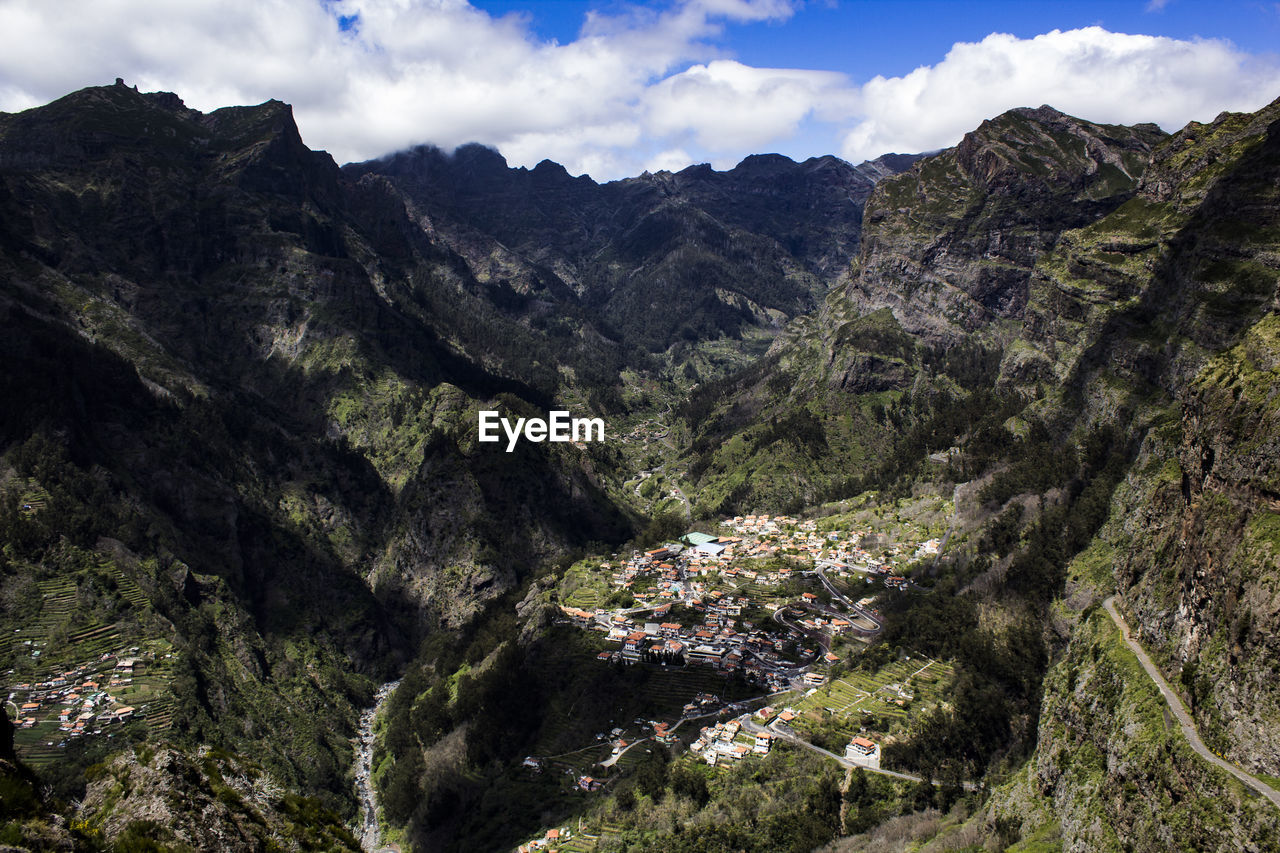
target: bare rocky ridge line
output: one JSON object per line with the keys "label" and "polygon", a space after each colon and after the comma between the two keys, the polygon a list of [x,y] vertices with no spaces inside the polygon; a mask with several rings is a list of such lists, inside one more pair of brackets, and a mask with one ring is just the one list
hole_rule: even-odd
{"label": "bare rocky ridge line", "polygon": [[1200,737],[1192,719],[1179,697],[1137,641],[1133,639],[1129,626],[1114,606],[1114,596],[1110,596],[1102,604],[1119,629],[1126,644],[1138,659],[1143,668],[1154,682],[1177,720],[1184,736],[1194,751],[1207,761],[1225,770],[1272,802],[1275,806],[1280,807],[1280,792],[1256,777],[1218,756],[1208,749]]}
{"label": "bare rocky ridge line", "polygon": [[362,849],[368,853],[373,853],[379,849],[380,840],[377,795],[371,779],[373,754],[375,742],[374,724],[386,701],[399,684],[399,680],[383,684],[375,694],[375,704],[361,713],[355,767],[355,786],[359,807],[359,821],[357,833]]}

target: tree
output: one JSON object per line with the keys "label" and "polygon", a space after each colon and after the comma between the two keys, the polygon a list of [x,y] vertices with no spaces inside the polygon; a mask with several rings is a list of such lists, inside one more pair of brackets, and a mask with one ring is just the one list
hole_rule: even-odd
{"label": "tree", "polygon": [[636,786],[644,794],[659,802],[662,798],[667,784],[668,773],[669,754],[665,747],[655,744],[647,752],[637,765],[636,774]]}

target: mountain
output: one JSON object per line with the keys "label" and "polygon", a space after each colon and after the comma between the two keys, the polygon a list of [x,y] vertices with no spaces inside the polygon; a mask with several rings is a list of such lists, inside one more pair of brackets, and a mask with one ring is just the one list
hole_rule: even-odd
{"label": "mountain", "polygon": [[[1183,701],[1208,748],[1264,780],[1280,776],[1275,678],[1280,513],[1277,454],[1280,104],[1166,134],[1152,125],[1104,126],[1042,107],[997,115],[946,151],[861,164],[757,155],[722,173],[703,166],[600,184],[548,162],[519,170],[485,147],[417,148],[344,168],[305,145],[284,103],[196,112],[169,93],[141,93],[119,81],[0,119],[0,658],[16,708],[41,717],[0,731],[1,843],[31,849],[353,847],[352,738],[380,683],[402,679],[383,704],[368,772],[396,840],[423,849],[511,847],[549,821],[603,826],[600,843],[656,849],[989,848],[1270,850],[1278,841],[1274,807],[1194,751],[1110,614],[1113,605]],[[900,556],[901,592],[874,592],[876,636],[836,643],[826,674],[878,685],[879,672],[923,658],[947,671],[914,710],[909,689],[861,724],[886,728],[881,760],[920,782],[842,771],[818,752],[785,749],[722,773],[658,749],[617,758],[605,793],[568,792],[561,772],[531,772],[524,757],[606,754],[596,734],[717,694],[730,701],[754,695],[747,679],[702,667],[601,664],[603,641],[574,623],[570,604],[628,609],[644,590],[617,568],[632,552],[748,511],[801,514],[813,535],[883,521],[929,529],[936,548]],[[482,409],[532,419],[557,408],[606,420],[605,441],[482,443],[475,428]],[[749,634],[787,617],[757,605],[726,618],[700,601],[672,607],[679,618]],[[68,686],[96,696],[105,681],[132,705],[87,719],[50,704]],[[829,708],[806,737],[838,751],[849,734]],[[815,577],[784,582],[794,601],[830,593]],[[793,569],[787,552],[760,557],[755,577]],[[759,583],[724,575],[722,594],[758,596]],[[804,654],[797,640],[761,652]],[[877,560],[890,548],[868,533]]]}
{"label": "mountain", "polygon": [[908,167],[916,157],[895,154],[855,167],[831,156],[796,163],[780,155],[752,156],[730,171],[717,172],[705,165],[600,184],[585,176],[573,178],[560,166],[545,160],[533,169],[511,169],[497,151],[469,144],[449,154],[427,145],[343,169],[352,180],[385,179],[403,194],[429,231],[462,256],[488,287],[505,289],[557,316],[583,318],[602,334],[640,352],[657,353],[725,336],[740,337],[759,327],[768,330],[812,308],[858,247],[863,203],[878,180]]}
{"label": "mountain", "polygon": [[868,200],[859,255],[814,315],[801,318],[779,337],[764,359],[721,385],[702,388],[686,412],[695,436],[693,465],[708,513],[786,505],[792,509],[893,479],[896,474],[882,466],[896,456],[876,452],[887,443],[929,444],[929,452],[948,450],[957,434],[911,435],[913,401],[935,411],[941,399],[967,398],[974,389],[994,390],[995,371],[1031,310],[1031,282],[1036,263],[1067,231],[1097,220],[1132,198],[1152,148],[1165,135],[1154,126],[1120,127],[1092,124],[1043,107],[1014,110],[984,123],[955,147],[917,162],[908,172],[881,181]]}
{"label": "mountain", "polygon": [[[345,169],[304,145],[288,106],[276,101],[201,114],[170,93],[141,93],[119,81],[0,119],[0,390],[6,400],[0,420],[0,588],[6,602],[0,660],[15,678],[38,682],[56,668],[96,672],[132,648],[150,672],[124,742],[165,742],[178,751],[111,765],[123,776],[205,769],[208,780],[176,785],[192,803],[218,799],[225,786],[194,750],[204,744],[251,756],[281,786],[317,800],[284,806],[234,784],[223,805],[253,799],[253,809],[221,815],[217,830],[225,841],[249,823],[313,820],[320,837],[353,814],[349,737],[376,684],[404,668],[425,638],[456,638],[494,605],[581,548],[623,544],[645,530],[648,508],[623,483],[639,466],[613,430],[654,414],[670,391],[668,345],[708,346],[722,362],[700,362],[710,374],[744,362],[774,335],[774,326],[805,309],[857,244],[861,202],[873,182],[911,157],[855,168],[830,157],[800,165],[777,157],[754,158],[728,174],[699,169],[600,186],[553,165],[510,171],[495,153],[471,145],[450,156],[424,149]],[[475,440],[480,409],[529,418],[557,407],[611,417],[610,441],[567,444],[520,442],[513,452]],[[84,797],[84,768],[112,758],[111,741],[93,738],[38,750],[23,730],[18,738],[58,799]],[[115,794],[99,789],[88,801],[111,836],[132,837],[128,815],[150,812],[147,795],[108,818]],[[612,206],[620,210],[590,235],[573,230]],[[738,208],[741,186],[754,186],[759,202]],[[253,775],[243,757],[227,757],[237,776]]]}
{"label": "mountain", "polygon": [[[80,665],[96,654],[128,650],[122,638],[152,641],[173,705],[138,731],[254,752],[281,781],[350,813],[349,736],[374,684],[404,664],[424,632],[465,622],[491,597],[567,549],[629,537],[637,515],[606,495],[614,463],[606,446],[524,445],[512,454],[478,453],[472,428],[480,407],[547,411],[558,380],[544,338],[509,319],[464,277],[465,263],[414,228],[396,196],[346,182],[332,160],[303,146],[287,106],[277,103],[196,114],[171,95],[142,94],[121,84],[77,92],[45,107],[0,118],[0,313],[3,317],[3,511],[6,665],[37,677],[51,661]],[[74,770],[97,760],[104,746],[68,749],[66,796],[78,796]],[[471,335],[498,343],[470,353],[462,348]]]}
{"label": "mountain", "polygon": [[[881,183],[868,201],[859,260],[815,317],[803,318],[777,340],[763,368],[743,372],[701,403],[708,437],[693,447],[705,490],[725,481],[746,483],[727,504],[750,510],[778,499],[779,470],[797,470],[836,496],[876,486],[892,497],[925,489],[953,495],[957,512],[951,557],[918,570],[977,602],[992,626],[1031,614],[1043,622],[1044,680],[1027,693],[1027,761],[1007,763],[1011,778],[970,821],[944,829],[923,825],[913,839],[935,849],[963,849],[980,842],[1019,849],[1171,849],[1194,841],[1200,849],[1268,849],[1278,841],[1274,807],[1194,753],[1101,603],[1110,595],[1189,709],[1208,748],[1266,781],[1278,772],[1271,727],[1278,697],[1269,674],[1275,634],[1276,500],[1273,466],[1277,290],[1276,231],[1280,101],[1252,114],[1225,114],[1166,137],[1149,127],[1099,128],[1048,110],[1016,110],[984,124],[957,146]],[[810,433],[826,441],[805,467],[771,461],[795,442],[769,424],[808,416]],[[1027,635],[980,625],[971,637],[991,636],[997,654],[1012,654]],[[855,436],[877,435],[893,452],[876,454],[846,438],[852,409]],[[922,732],[904,755],[924,760],[939,742]],[[882,841],[875,831],[835,846],[851,850]],[[871,471],[841,483],[850,460],[870,462]],[[991,709],[1019,695],[1006,681]]]}
{"label": "mountain", "polygon": [[[1190,124],[1156,151],[1136,197],[1107,219],[1071,235],[1044,271],[1043,284],[1062,297],[1034,323],[1031,337],[1051,375],[1069,376],[1096,417],[1126,406],[1143,429],[1135,461],[1114,499],[1110,519],[1073,571],[1072,633],[1062,660],[1048,674],[1037,759],[1027,769],[1026,787],[998,795],[994,808],[1003,814],[1025,807],[1028,789],[1041,808],[1036,817],[1058,822],[1065,837],[1098,848],[1116,846],[1115,832],[1141,846],[1195,837],[1207,849],[1266,849],[1278,843],[1274,807],[1197,757],[1162,717],[1158,698],[1116,647],[1115,630],[1095,603],[1113,589],[1134,632],[1185,701],[1208,748],[1247,770],[1270,780],[1280,765],[1271,725],[1279,697],[1270,676],[1276,631],[1274,594],[1277,560],[1274,444],[1278,265],[1273,252],[1280,229],[1280,101],[1252,115],[1223,114],[1210,124]],[[1137,780],[1149,793],[1144,804],[1109,796]],[[1036,818],[1015,822],[1020,833],[1032,834]]]}

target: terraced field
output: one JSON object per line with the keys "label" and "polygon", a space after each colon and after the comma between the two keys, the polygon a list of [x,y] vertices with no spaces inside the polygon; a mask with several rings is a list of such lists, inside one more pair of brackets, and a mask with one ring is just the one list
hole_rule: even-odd
{"label": "terraced field", "polygon": [[18,481],[21,501],[20,506],[20,511],[26,514],[34,514],[44,509],[50,497],[48,492],[31,479],[23,479]]}
{"label": "terraced field", "polygon": [[739,689],[736,695],[730,696],[726,694],[730,687],[730,679],[724,673],[707,666],[688,666],[684,667],[669,667],[653,671],[644,693],[650,701],[655,713],[666,713],[677,719],[681,714],[681,709],[699,693],[709,693],[731,701],[753,693]]}
{"label": "terraced field", "polygon": [[568,841],[561,844],[556,848],[564,853],[589,853],[597,849],[597,840],[593,837],[589,837],[579,834],[573,837]]}
{"label": "terraced field", "polygon": [[851,719],[863,713],[906,720],[913,709],[929,706],[937,702],[954,674],[952,665],[926,659],[896,661],[871,674],[860,672],[850,673],[817,689],[813,694],[796,700],[792,706],[801,713],[829,711],[837,717]]}
{"label": "terraced field", "polygon": [[[124,706],[135,707],[134,720],[142,719],[151,735],[162,733],[171,728],[175,704],[170,688],[172,677],[172,646],[165,640],[148,641],[127,648],[112,626],[91,626],[72,635],[65,647],[71,652],[41,665],[27,683],[41,682],[65,673],[69,684],[52,695],[39,700],[41,707],[29,715],[38,721],[34,727],[15,731],[15,747],[22,758],[37,768],[61,759],[65,753],[61,745],[71,736],[60,728],[59,710],[75,706],[66,699],[71,692],[95,697],[101,690],[115,700],[99,701],[94,713]],[[111,685],[119,659],[130,657],[138,660],[128,684]],[[120,724],[112,722],[101,726],[101,735],[84,734],[85,739],[118,734]],[[97,682],[101,688],[77,689],[88,682]],[[19,702],[32,696],[28,693],[18,697]],[[4,685],[7,693],[14,685]]]}
{"label": "terraced field", "polygon": [[601,606],[609,591],[609,570],[589,565],[583,561],[566,570],[561,589],[576,587],[562,599],[565,605],[585,609],[594,609]]}
{"label": "terraced field", "polygon": [[59,730],[57,721],[55,717],[53,721],[43,721],[31,729],[20,729],[14,733],[14,746],[21,759],[36,770],[57,762],[63,756],[63,749],[57,745],[66,735]]}
{"label": "terraced field", "polygon": [[562,772],[571,768],[577,774],[589,773],[596,764],[609,758],[611,751],[610,745],[606,742],[591,745],[575,751],[548,758],[548,764],[555,770]]}

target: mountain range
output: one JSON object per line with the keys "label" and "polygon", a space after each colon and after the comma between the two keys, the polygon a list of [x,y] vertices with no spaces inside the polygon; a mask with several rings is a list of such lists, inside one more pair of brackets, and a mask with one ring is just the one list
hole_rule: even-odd
{"label": "mountain range", "polygon": [[[533,743],[569,743],[564,704],[593,728],[649,689],[636,672],[601,675],[583,666],[552,622],[575,565],[663,542],[736,513],[790,513],[818,519],[935,496],[951,505],[941,556],[910,567],[918,592],[883,601],[884,631],[863,657],[911,652],[955,662],[947,698],[886,752],[901,770],[976,783],[957,810],[924,821],[906,793],[855,794],[852,773],[839,782],[830,823],[751,825],[831,849],[1271,849],[1280,827],[1275,807],[1193,753],[1101,603],[1111,595],[1216,754],[1265,780],[1280,777],[1279,694],[1270,676],[1280,624],[1280,489],[1276,461],[1280,103],[1178,130],[1093,124],[1044,106],[1007,111],[934,155],[887,155],[869,163],[756,155],[723,173],[702,165],[601,184],[549,162],[515,170],[493,149],[421,147],[345,167],[306,146],[285,103],[196,112],[171,93],[142,93],[120,81],[0,118],[0,537],[1,659],[10,690],[130,647],[159,684],[145,723],[49,751],[5,726],[3,843],[23,848],[355,848],[351,739],[379,684],[400,678],[378,746],[386,817],[416,849],[510,848],[564,801],[514,774]],[[730,801],[669,782],[668,812],[639,849],[778,849],[707,829]],[[480,444],[476,416],[489,408],[529,418],[557,408],[606,420],[606,442]]]}

